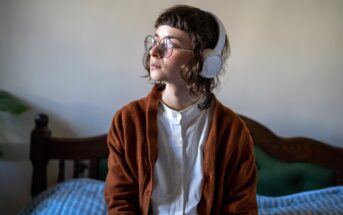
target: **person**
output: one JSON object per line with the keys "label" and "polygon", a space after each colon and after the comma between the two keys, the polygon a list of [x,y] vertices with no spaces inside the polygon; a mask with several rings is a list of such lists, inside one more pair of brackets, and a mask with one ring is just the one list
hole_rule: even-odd
{"label": "person", "polygon": [[145,48],[144,65],[153,84],[152,90],[146,97],[128,104],[116,112],[108,136],[109,155],[108,160],[108,174],[106,180],[104,194],[109,214],[257,214],[256,195],[256,172],[252,139],[246,126],[237,114],[219,102],[212,91],[218,84],[218,78],[224,61],[230,53],[229,44],[223,23],[213,14],[194,7],[183,5],[177,5],[163,11],[155,22],[156,33],[145,37],[144,44]]}

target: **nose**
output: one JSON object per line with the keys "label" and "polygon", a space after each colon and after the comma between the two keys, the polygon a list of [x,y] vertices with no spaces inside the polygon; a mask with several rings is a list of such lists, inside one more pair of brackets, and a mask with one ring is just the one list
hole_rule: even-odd
{"label": "nose", "polygon": [[161,58],[162,57],[161,52],[159,48],[159,45],[157,45],[153,46],[150,50],[150,55],[157,58]]}

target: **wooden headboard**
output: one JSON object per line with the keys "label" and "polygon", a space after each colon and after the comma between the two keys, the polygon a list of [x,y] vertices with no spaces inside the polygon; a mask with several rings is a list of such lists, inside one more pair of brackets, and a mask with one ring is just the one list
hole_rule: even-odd
{"label": "wooden headboard", "polygon": [[[94,178],[99,178],[99,173],[98,169],[100,160],[108,156],[108,150],[106,142],[107,137],[106,134],[94,137],[82,138],[68,138],[54,137],[48,127],[49,120],[47,115],[43,114],[38,114],[35,119],[35,127],[31,134],[30,159],[33,165],[33,171],[31,193],[33,197],[47,188],[47,165],[50,160],[60,160],[59,165],[59,170],[58,181],[64,181],[64,170],[65,160],[75,160],[73,177],[78,177],[85,167],[83,163],[80,163],[80,160],[90,160],[90,164],[88,167],[89,177]],[[299,137],[293,138],[284,138],[278,136],[261,124],[242,115],[241,117],[248,127],[250,131],[255,144],[278,160],[290,162],[298,162],[300,161],[312,163],[325,167],[335,172],[335,180],[337,185],[343,185],[343,148],[339,148],[308,138]]]}
{"label": "wooden headboard", "polygon": [[310,138],[302,137],[294,137],[290,138],[282,137],[276,135],[270,130],[261,124],[255,121],[244,116],[240,116],[243,120],[249,129],[255,145],[257,145],[277,159],[280,160],[290,162],[300,162],[298,161],[313,163],[327,168],[336,172],[336,185],[343,185],[343,148],[334,147],[323,142],[318,141]]}

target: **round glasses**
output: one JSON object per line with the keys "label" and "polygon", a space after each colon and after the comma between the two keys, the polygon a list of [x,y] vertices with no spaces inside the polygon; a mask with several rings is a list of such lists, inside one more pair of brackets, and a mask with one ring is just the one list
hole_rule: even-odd
{"label": "round glasses", "polygon": [[179,47],[175,47],[170,38],[168,37],[162,38],[160,42],[154,39],[154,37],[150,35],[148,35],[145,37],[144,44],[145,52],[149,54],[151,49],[155,47],[157,47],[157,49],[159,53],[162,58],[167,58],[171,56],[173,51],[173,49],[178,49],[191,51],[194,49],[183,48]]}

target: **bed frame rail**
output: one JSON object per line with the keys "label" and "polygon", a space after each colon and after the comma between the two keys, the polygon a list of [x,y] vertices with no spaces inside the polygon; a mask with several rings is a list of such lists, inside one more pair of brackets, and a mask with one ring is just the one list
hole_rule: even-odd
{"label": "bed frame rail", "polygon": [[[31,134],[30,156],[33,166],[33,172],[31,192],[32,196],[36,195],[47,188],[47,165],[50,159],[60,160],[59,166],[58,181],[63,181],[65,177],[64,172],[65,164],[65,160],[74,160],[74,170],[73,177],[78,177],[85,172],[84,170],[88,168],[89,178],[98,178],[99,162],[102,159],[108,157],[108,150],[106,142],[107,136],[106,134],[94,137],[82,138],[63,138],[53,137],[48,127],[48,117],[44,114],[38,114],[35,119],[35,127]],[[255,145],[259,146],[269,154],[278,160],[290,162],[307,162],[317,164],[327,168],[335,172],[337,185],[343,185],[343,148],[335,147],[313,139],[301,137],[287,138],[278,136],[266,127],[259,123],[247,117],[240,116],[243,120],[249,129]],[[89,160],[90,165],[88,166],[83,163],[83,160]]]}

